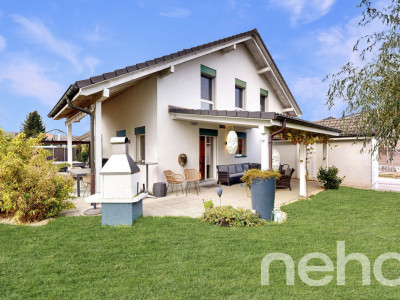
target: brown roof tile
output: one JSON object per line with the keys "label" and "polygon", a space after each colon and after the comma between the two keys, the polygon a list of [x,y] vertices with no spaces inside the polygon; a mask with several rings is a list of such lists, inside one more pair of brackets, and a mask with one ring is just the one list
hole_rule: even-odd
{"label": "brown roof tile", "polygon": [[321,125],[339,129],[342,130],[341,136],[356,136],[357,134],[357,122],[359,122],[360,118],[359,116],[348,116],[350,117],[340,118],[335,118],[331,117],[317,121],[314,121],[313,123]]}
{"label": "brown roof tile", "polygon": [[[113,78],[111,73],[115,73],[115,77],[123,75],[127,73],[134,72],[140,69],[148,67],[161,62],[161,58],[156,58],[148,61],[124,68],[120,69],[87,79],[78,81],[74,84],[69,87],[72,88],[82,88],[108,79]],[[217,45],[247,36],[256,35],[261,41],[265,48],[266,48],[256,28],[249,31],[238,34],[225,38],[217,40],[213,42],[197,46],[189,49],[185,49],[162,57],[165,61],[177,58],[181,56],[208,48],[212,46]],[[64,98],[65,93],[63,96],[51,111],[48,115],[48,117],[53,117],[66,105],[66,101]],[[282,76],[281,77],[284,82],[285,82]],[[280,73],[278,69],[279,75]]]}

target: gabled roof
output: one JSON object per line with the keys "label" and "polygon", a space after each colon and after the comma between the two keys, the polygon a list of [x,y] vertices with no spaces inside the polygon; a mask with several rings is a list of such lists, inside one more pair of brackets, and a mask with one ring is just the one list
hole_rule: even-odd
{"label": "gabled roof", "polygon": [[317,121],[314,121],[313,123],[324,126],[335,128],[342,130],[341,136],[348,137],[353,137],[357,136],[357,122],[359,122],[360,118],[360,117],[356,115],[354,116],[350,116],[343,118],[335,118],[331,117]]}
{"label": "gabled roof", "polygon": [[[149,68],[153,68],[161,64],[165,64],[196,53],[200,53],[204,50],[219,46],[249,37],[253,37],[261,46],[256,45],[254,48],[260,50],[268,58],[268,62],[273,71],[276,72],[277,78],[280,82],[279,84],[287,95],[290,103],[294,108],[297,114],[301,115],[301,111],[290,90],[282,75],[276,65],[266,46],[256,28],[255,29],[215,41],[209,43],[186,49],[170,54],[123,68],[86,79],[78,81],[71,85],[47,116],[52,118],[56,116],[67,104],[66,98],[67,96],[71,99],[78,93],[80,89],[87,88],[91,86],[130,74]],[[159,70],[155,70],[154,72],[159,72]]]}
{"label": "gabled roof", "polygon": [[85,87],[96,83],[129,73],[164,62],[172,60],[198,51],[204,49],[243,37],[248,36],[254,33],[258,34],[257,29],[253,29],[253,30],[242,33],[225,38],[212,42],[194,47],[188,49],[184,49],[180,51],[166,55],[133,65],[97,76],[92,77],[88,79],[82,80],[75,82],[75,85],[79,88]]}

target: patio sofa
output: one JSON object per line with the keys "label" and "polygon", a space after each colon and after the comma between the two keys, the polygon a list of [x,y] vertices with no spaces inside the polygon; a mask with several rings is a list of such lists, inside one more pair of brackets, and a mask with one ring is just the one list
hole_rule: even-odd
{"label": "patio sofa", "polygon": [[240,182],[241,177],[243,176],[244,172],[250,169],[261,169],[261,164],[255,163],[239,163],[241,164],[219,165],[217,166],[218,174],[218,183],[221,184],[226,184],[229,186],[234,183]]}

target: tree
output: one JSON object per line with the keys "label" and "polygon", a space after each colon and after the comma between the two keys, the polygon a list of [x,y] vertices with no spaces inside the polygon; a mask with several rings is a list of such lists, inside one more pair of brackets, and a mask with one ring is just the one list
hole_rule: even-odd
{"label": "tree", "polygon": [[29,138],[37,135],[40,133],[44,133],[46,128],[45,127],[43,123],[42,119],[40,115],[37,111],[34,111],[28,114],[24,122],[23,122],[21,126],[21,131],[24,132],[26,137]]}
{"label": "tree", "polygon": [[357,136],[365,137],[363,150],[372,137],[378,142],[371,148],[373,152],[385,147],[393,154],[400,137],[400,36],[399,28],[400,24],[399,14],[400,10],[400,2],[396,0],[390,0],[388,6],[381,9],[375,8],[369,0],[362,0],[359,7],[363,9],[362,18],[358,26],[365,26],[373,22],[381,23],[383,30],[361,37],[354,46],[353,51],[358,53],[360,63],[349,62],[341,67],[338,73],[326,76],[325,80],[330,80],[327,96],[327,103],[330,108],[338,101],[342,100],[347,104],[342,116],[356,114],[360,116],[360,121],[357,125]]}

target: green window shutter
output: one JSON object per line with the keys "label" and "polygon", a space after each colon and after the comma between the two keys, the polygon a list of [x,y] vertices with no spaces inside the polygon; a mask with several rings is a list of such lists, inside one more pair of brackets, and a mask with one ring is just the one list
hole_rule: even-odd
{"label": "green window shutter", "polygon": [[247,136],[246,132],[236,132],[236,133],[239,139],[240,138],[247,138]]}
{"label": "green window shutter", "polygon": [[267,97],[268,97],[268,91],[261,88],[260,89],[260,95]]}
{"label": "green window shutter", "polygon": [[241,87],[239,88],[245,89],[246,87],[246,82],[243,81],[236,78],[235,79],[235,86],[237,87]]}
{"label": "green window shutter", "polygon": [[136,127],[135,130],[135,135],[140,135],[145,134],[145,126],[140,126],[142,127]]}
{"label": "green window shutter", "polygon": [[218,136],[218,130],[210,129],[206,129],[200,128],[199,131],[199,135],[204,136]]}
{"label": "green window shutter", "polygon": [[201,74],[214,78],[216,77],[216,70],[210,68],[203,65],[201,65]]}
{"label": "green window shutter", "polygon": [[126,130],[120,130],[116,132],[116,136],[119,137],[125,137],[126,135]]}

